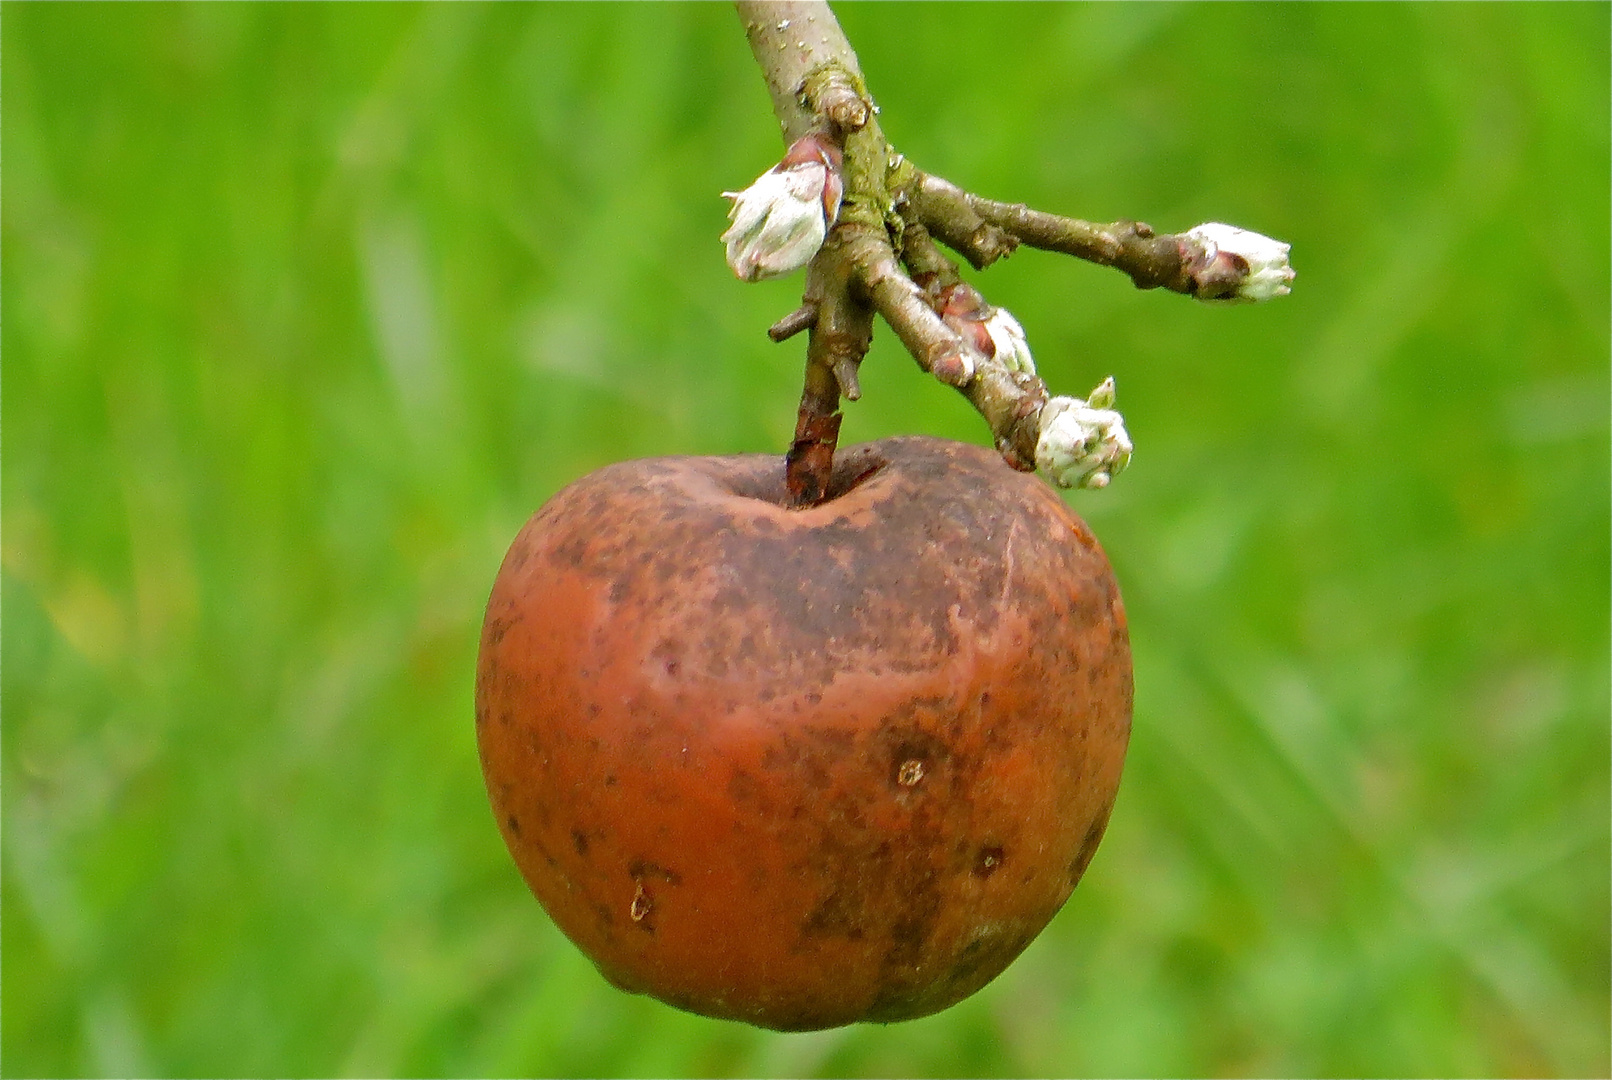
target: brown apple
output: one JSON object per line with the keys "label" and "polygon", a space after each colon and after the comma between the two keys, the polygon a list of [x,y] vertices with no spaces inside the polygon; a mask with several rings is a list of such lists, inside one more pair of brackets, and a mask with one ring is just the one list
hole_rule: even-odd
{"label": "brown apple", "polygon": [[1067,900],[1100,842],[1116,793],[1131,723],[1132,671],[1125,617],[1112,570],[1091,533],[1044,481],[1012,470],[985,448],[914,436],[841,450],[826,501],[809,509],[787,509],[782,459],[767,455],[644,459],[601,468],[557,493],[521,530],[492,590],[481,641],[475,703],[480,754],[495,816],[522,875],[555,922],[613,984],[695,1012],[789,1031],[914,1018],[946,1008],[987,984],[1023,950]]}

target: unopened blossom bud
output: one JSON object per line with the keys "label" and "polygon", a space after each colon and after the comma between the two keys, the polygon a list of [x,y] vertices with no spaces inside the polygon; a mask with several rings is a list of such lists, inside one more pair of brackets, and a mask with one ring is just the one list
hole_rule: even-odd
{"label": "unopened blossom bud", "polygon": [[817,253],[837,216],[843,189],[838,148],[817,135],[807,135],[792,145],[783,160],[742,191],[721,193],[731,201],[730,226],[722,235],[730,268],[740,280],[755,281],[782,276],[806,265]]}
{"label": "unopened blossom bud", "polygon": [[1034,374],[1035,367],[1025,334],[1020,324],[1006,309],[997,307],[983,323],[994,349],[995,359],[1011,371]]}
{"label": "unopened blossom bud", "polygon": [[1210,302],[1254,302],[1288,294],[1295,274],[1288,261],[1290,245],[1251,231],[1220,223],[1204,223],[1182,234],[1181,254],[1186,271],[1197,285],[1196,298]]}
{"label": "unopened blossom bud", "polygon": [[1036,451],[1036,463],[1056,485],[1063,487],[1103,488],[1128,465],[1134,450],[1120,414],[1112,408],[1115,398],[1113,381],[1111,377],[1096,388],[1087,400],[1063,396],[1055,397],[1044,406],[1040,415],[1040,434]]}
{"label": "unopened blossom bud", "polygon": [[[954,282],[939,289],[930,302],[945,324],[955,332],[972,351],[985,358],[995,360],[1010,371],[1035,374],[1035,367],[1023,328],[1008,310],[990,305],[975,288],[965,282]],[[970,356],[967,360],[968,378],[972,378],[976,362]]]}
{"label": "unopened blossom bud", "polygon": [[940,288],[929,301],[943,322],[962,340],[964,348],[943,358],[931,367],[931,373],[944,382],[960,388],[972,381],[978,366],[977,358],[994,356],[994,345],[986,323],[986,311],[992,310],[979,292],[966,282],[955,282]]}

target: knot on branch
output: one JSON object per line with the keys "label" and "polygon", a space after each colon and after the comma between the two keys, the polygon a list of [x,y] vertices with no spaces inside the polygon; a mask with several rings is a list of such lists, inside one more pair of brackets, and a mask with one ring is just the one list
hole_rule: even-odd
{"label": "knot on branch", "polygon": [[846,134],[862,130],[872,117],[874,109],[859,78],[833,60],[811,70],[802,81],[799,98],[803,107],[822,117],[835,129]]}

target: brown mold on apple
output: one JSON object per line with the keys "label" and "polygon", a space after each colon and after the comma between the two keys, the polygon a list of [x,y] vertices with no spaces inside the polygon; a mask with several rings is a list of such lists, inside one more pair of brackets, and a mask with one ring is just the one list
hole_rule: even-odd
{"label": "brown mold on apple", "polygon": [[508,554],[489,601],[477,677],[477,735],[492,804],[520,871],[555,921],[613,983],[697,1012],[790,1031],[925,1016],[966,997],[1004,970],[1062,906],[1091,859],[1112,807],[1131,724],[1131,662],[1124,612],[1110,567],[1090,532],[1046,484],[980,447],[912,436],[839,451],[822,503],[793,510],[779,456],[649,459],[605,467],[561,491],[526,525]]}

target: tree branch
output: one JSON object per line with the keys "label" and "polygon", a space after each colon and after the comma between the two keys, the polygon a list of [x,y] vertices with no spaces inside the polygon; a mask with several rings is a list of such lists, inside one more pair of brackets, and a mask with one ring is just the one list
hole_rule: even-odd
{"label": "tree branch", "polygon": [[[909,163],[883,137],[853,50],[825,0],[735,0],[790,153],[780,165],[735,199],[729,259],[740,277],[770,276],[801,265],[803,235],[824,238],[810,266],[804,304],[767,331],[776,342],[810,328],[804,390],[787,472],[788,488],[800,506],[819,501],[825,493],[839,426],[838,397],[858,398],[857,369],[868,346],[875,311],[891,326],[922,369],[961,391],[989,425],[997,448],[1015,469],[1044,468],[1057,484],[1102,486],[1130,460],[1131,444],[1113,404],[1112,380],[1105,381],[1086,400],[1051,396],[1035,372],[1021,327],[1006,312],[987,303],[934,244],[936,239],[982,270],[1023,245],[1068,254],[1123,271],[1142,289],[1164,288],[1206,300],[1247,301],[1283,295],[1293,276],[1284,243],[1213,222],[1180,234],[1157,234],[1145,223],[1126,220],[1100,225],[974,195]],[[821,217],[811,200],[824,193]]]}

